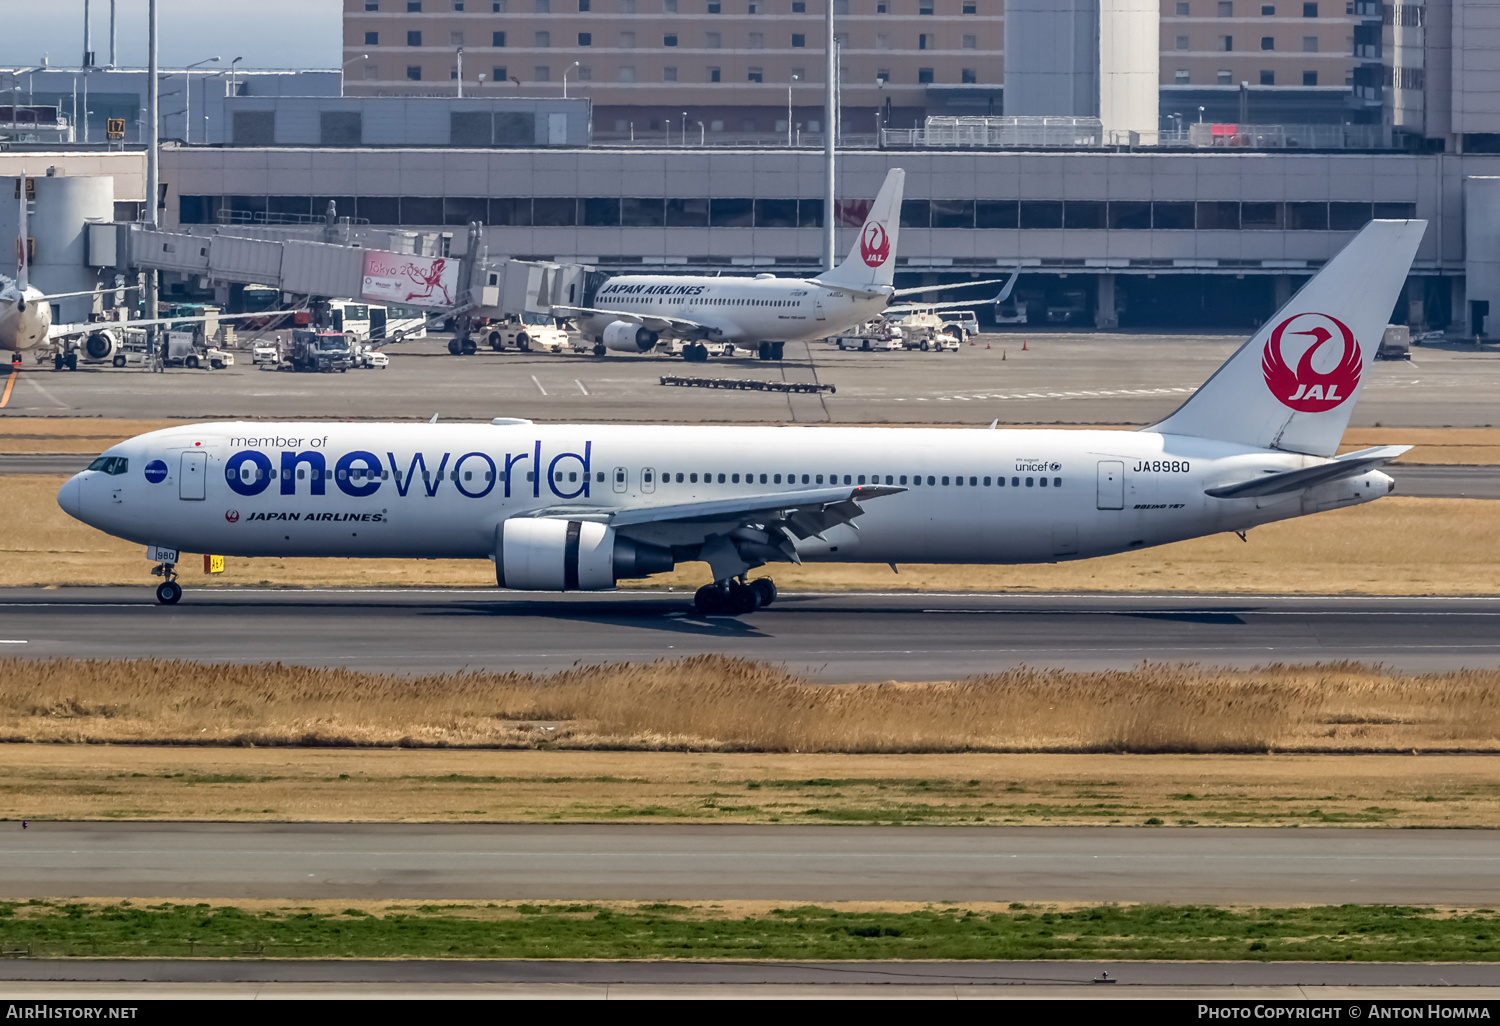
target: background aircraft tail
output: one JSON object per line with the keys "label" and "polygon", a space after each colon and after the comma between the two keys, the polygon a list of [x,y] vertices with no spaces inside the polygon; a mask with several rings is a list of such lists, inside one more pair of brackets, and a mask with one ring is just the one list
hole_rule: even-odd
{"label": "background aircraft tail", "polygon": [[1426,227],[1425,220],[1372,221],[1253,336],[1178,411],[1148,430],[1220,440],[1327,457],[1335,454]]}
{"label": "background aircraft tail", "polygon": [[851,249],[842,264],[818,277],[824,285],[871,293],[889,292],[893,285],[901,204],[904,186],[904,169],[896,168],[890,170]]}
{"label": "background aircraft tail", "polygon": [[17,285],[23,296],[29,285],[29,260],[28,245],[29,237],[28,214],[26,191],[26,176],[23,169],[18,180],[19,211],[18,216],[18,237],[16,245],[17,265]]}

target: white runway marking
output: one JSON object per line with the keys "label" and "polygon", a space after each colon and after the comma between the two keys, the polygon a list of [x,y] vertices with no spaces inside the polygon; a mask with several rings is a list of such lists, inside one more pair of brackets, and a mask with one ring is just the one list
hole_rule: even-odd
{"label": "white runway marking", "polygon": [[[1066,399],[1127,397],[1162,395],[1189,394],[1195,392],[1197,388],[1179,387],[1151,389],[1125,389],[1090,391],[1073,391],[1038,393],[995,393],[941,396],[935,397],[939,401]],[[929,401],[929,397],[915,397],[913,401]],[[894,397],[894,401],[907,401],[906,397]]]}
{"label": "white runway marking", "polygon": [[589,396],[590,394],[586,387],[584,386],[582,382],[577,379],[574,379],[576,384],[580,390],[585,396]]}
{"label": "white runway marking", "polygon": [[542,383],[536,379],[536,375],[534,373],[531,377],[532,384],[536,385],[536,390],[544,395],[547,395],[547,390],[542,387]]}
{"label": "white runway marking", "polygon": [[0,644],[25,645],[23,644],[29,643],[25,640],[12,640],[0,639]]}
{"label": "white runway marking", "polygon": [[29,384],[45,398],[56,406],[63,409],[70,409],[71,407],[59,400],[37,382],[34,375],[31,374],[21,375],[21,380]]}

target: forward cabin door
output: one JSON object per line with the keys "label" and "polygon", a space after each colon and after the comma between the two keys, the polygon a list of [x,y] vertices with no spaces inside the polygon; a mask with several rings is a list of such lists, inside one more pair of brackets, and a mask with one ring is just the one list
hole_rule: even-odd
{"label": "forward cabin door", "polygon": [[1097,508],[1101,510],[1122,510],[1124,506],[1124,465],[1122,461],[1099,461],[1097,483]]}
{"label": "forward cabin door", "polygon": [[179,481],[179,497],[183,500],[205,500],[205,495],[207,454],[203,452],[186,452],[181,455]]}
{"label": "forward cabin door", "polygon": [[815,318],[817,322],[822,322],[826,320],[826,316],[823,301],[822,295],[818,294],[815,298]]}

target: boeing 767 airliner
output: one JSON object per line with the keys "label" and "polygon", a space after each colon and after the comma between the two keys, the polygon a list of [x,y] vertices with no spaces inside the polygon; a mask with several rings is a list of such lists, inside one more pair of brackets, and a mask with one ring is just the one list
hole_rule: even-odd
{"label": "boeing 767 airliner", "polygon": [[1374,221],[1364,229],[1177,410],[1162,422],[1140,431],[542,425],[505,417],[488,424],[208,423],[154,431],[115,445],[62,487],[58,502],[67,513],[110,534],[145,545],[157,565],[161,603],[179,601],[175,567],[180,550],[227,555],[491,559],[503,588],[560,591],[605,589],[691,561],[706,562],[710,579],[695,595],[699,612],[745,614],[776,599],[775,584],[747,572],[773,562],[1034,563],[1081,559],[1224,532],[1374,500],[1392,490],[1393,479],[1376,469],[1410,448],[1394,445],[1335,455],[1426,226],[1423,221]]}

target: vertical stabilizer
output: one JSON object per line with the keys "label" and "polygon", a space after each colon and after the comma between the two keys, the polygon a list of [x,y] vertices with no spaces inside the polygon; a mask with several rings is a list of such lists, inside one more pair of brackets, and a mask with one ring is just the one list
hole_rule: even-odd
{"label": "vertical stabilizer", "polygon": [[23,296],[29,285],[29,236],[26,175],[23,169],[17,181],[17,193],[19,198],[18,227],[18,237],[16,243],[17,271],[17,285]]}
{"label": "vertical stabilizer", "polygon": [[820,276],[818,280],[825,285],[870,293],[889,292],[893,286],[900,213],[904,184],[904,169],[896,168],[890,170],[846,259],[836,268]]}
{"label": "vertical stabilizer", "polygon": [[1220,440],[1327,457],[1335,453],[1427,225],[1422,220],[1372,221],[1254,335],[1180,409],[1148,430]]}

